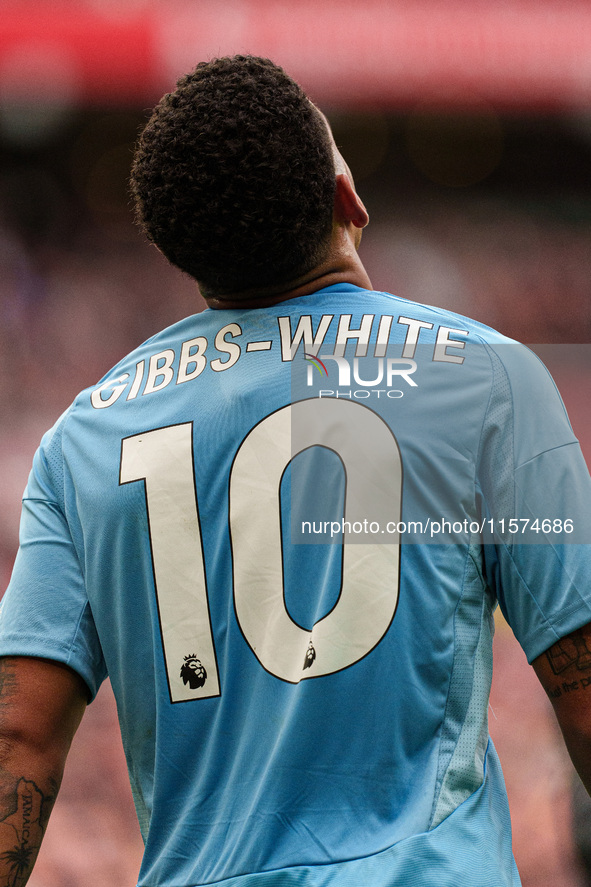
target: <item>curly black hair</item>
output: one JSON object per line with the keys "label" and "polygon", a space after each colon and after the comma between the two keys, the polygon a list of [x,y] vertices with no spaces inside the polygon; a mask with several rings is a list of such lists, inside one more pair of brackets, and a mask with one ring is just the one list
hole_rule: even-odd
{"label": "curly black hair", "polygon": [[171,263],[198,280],[204,295],[222,295],[291,282],[314,268],[326,256],[331,229],[335,184],[335,168],[327,125],[298,84],[269,59],[241,55],[200,63],[193,72],[180,79],[174,92],[161,98],[138,141],[131,176],[131,190],[136,202],[138,221],[150,240],[155,243]]}

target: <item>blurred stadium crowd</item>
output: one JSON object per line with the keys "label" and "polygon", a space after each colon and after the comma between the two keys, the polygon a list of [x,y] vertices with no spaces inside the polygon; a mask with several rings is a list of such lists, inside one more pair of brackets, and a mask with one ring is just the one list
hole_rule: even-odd
{"label": "blurred stadium crowd", "polygon": [[[499,115],[487,109],[463,115],[425,107],[404,114],[327,112],[372,218],[361,249],[374,287],[471,315],[526,343],[562,346],[553,369],[587,457],[591,461],[591,421],[588,400],[591,352],[591,117]],[[0,107],[0,555],[0,586],[5,587],[17,547],[20,498],[38,439],[82,388],[95,383],[126,352],[166,325],[205,306],[194,285],[168,265],[134,228],[126,181],[133,145],[145,111],[99,108],[53,113],[51,108]],[[505,766],[514,819],[515,851],[525,887],[582,887],[586,883],[573,846],[569,783],[571,772],[542,692],[506,626],[499,620],[496,674],[492,697],[491,728]],[[111,699],[106,688],[89,710],[69,761],[63,788],[32,883],[34,887],[122,887],[133,884],[141,853]]]}

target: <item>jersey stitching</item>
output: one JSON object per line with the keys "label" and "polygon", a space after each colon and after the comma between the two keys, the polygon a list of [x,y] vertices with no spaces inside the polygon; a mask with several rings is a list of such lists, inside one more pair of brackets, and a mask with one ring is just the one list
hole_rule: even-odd
{"label": "jersey stitching", "polygon": [[526,460],[522,463],[515,467],[515,472],[525,466],[534,461],[541,456],[547,453],[570,446],[578,445],[578,440],[574,440],[552,447],[540,452]]}
{"label": "jersey stitching", "polygon": [[[468,550],[464,571],[462,594],[454,615],[454,645],[458,636],[455,627],[458,610],[464,598],[466,576],[469,568],[474,569],[483,593],[479,597],[479,602],[477,627],[477,632],[474,638],[475,643],[470,658],[471,667],[470,678],[470,691],[464,702],[463,719],[453,743],[445,769],[441,777],[429,824],[429,830],[432,830],[442,793],[449,773],[456,756],[460,742],[465,734],[466,726],[475,697],[477,676],[476,669],[476,661],[483,638],[483,632],[486,618],[490,610],[488,606],[485,592],[486,584],[479,561],[475,558],[472,545]],[[487,744],[490,739],[488,732],[488,724],[485,711],[484,718],[479,728],[478,735],[474,743],[475,764],[478,750],[483,750],[483,758],[485,762]],[[437,818],[436,827],[457,809],[482,783],[482,781],[470,790],[454,808],[441,817],[441,811]],[[456,670],[457,650],[455,650],[452,674]],[[483,733],[487,740],[484,744],[484,751],[481,743]],[[450,705],[446,705],[446,716]]]}
{"label": "jersey stitching", "polygon": [[431,830],[448,767],[453,755],[453,749],[446,763],[445,769],[442,770],[444,759],[447,754],[442,748],[445,738],[445,729],[451,703],[451,691],[454,675],[457,670],[458,643],[456,625],[458,611],[465,594],[466,575],[470,558],[470,551],[468,547],[465,558],[464,568],[462,574],[462,588],[453,614],[453,662],[449,677],[443,717],[440,729],[438,758],[436,782],[431,812],[427,831]]}
{"label": "jersey stitching", "polygon": [[494,384],[495,368],[493,363],[488,345],[484,340],[481,340],[489,360],[491,371],[492,380],[490,386],[488,400],[485,408],[483,412],[479,437],[479,443],[476,458],[476,465],[479,463],[484,445],[484,432],[486,421],[491,405],[494,389]]}

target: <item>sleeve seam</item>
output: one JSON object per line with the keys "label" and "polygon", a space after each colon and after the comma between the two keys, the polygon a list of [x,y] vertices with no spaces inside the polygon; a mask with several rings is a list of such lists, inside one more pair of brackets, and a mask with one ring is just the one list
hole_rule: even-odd
{"label": "sleeve seam", "polygon": [[579,445],[578,439],[575,439],[552,447],[540,452],[533,456],[516,466],[514,470],[515,472],[525,466],[534,461],[541,456],[547,453],[570,446]]}

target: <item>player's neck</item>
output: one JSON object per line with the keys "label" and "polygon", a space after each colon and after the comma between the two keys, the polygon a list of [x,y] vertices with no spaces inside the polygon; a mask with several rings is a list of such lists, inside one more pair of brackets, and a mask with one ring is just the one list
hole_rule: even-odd
{"label": "player's neck", "polygon": [[367,273],[356,252],[336,260],[331,258],[302,277],[285,285],[255,289],[218,296],[203,294],[208,306],[213,309],[260,308],[267,307],[281,302],[311,294],[329,286],[341,283],[349,283],[371,291],[372,285]]}

